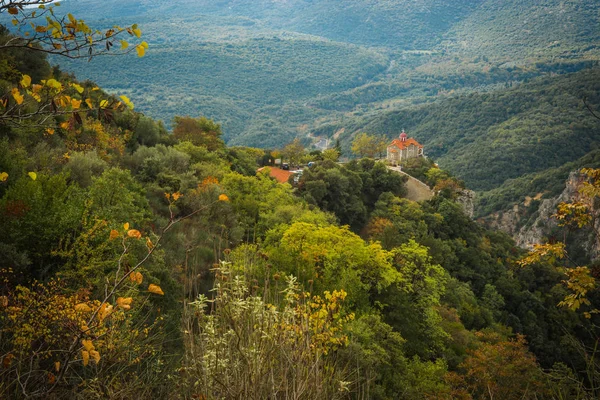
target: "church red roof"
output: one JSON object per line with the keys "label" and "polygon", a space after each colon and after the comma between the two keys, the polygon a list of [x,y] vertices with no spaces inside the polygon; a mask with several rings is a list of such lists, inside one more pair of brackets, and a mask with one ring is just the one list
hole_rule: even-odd
{"label": "church red roof", "polygon": [[419,144],[414,138],[410,138],[403,141],[400,139],[394,139],[388,147],[393,146],[399,148],[401,151],[409,147],[407,146],[414,145],[420,148],[423,148],[423,145]]}

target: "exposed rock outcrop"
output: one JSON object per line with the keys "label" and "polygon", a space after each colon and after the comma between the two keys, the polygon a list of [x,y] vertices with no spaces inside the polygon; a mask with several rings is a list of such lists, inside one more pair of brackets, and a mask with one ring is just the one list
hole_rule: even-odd
{"label": "exposed rock outcrop", "polygon": [[475,192],[467,189],[462,189],[458,194],[456,201],[463,207],[463,211],[472,219],[474,216],[474,207]]}
{"label": "exposed rock outcrop", "polygon": [[[585,178],[577,171],[570,173],[563,191],[560,195],[552,198],[542,199],[537,210],[533,211],[528,207],[535,207],[538,203],[528,199],[524,204],[516,205],[510,210],[494,214],[487,218],[487,223],[490,227],[504,231],[512,236],[520,247],[531,249],[533,245],[543,243],[552,230],[558,226],[556,220],[552,217],[556,212],[558,205],[563,202],[573,202],[583,200],[579,190]],[[590,229],[590,234],[585,235],[585,243],[582,244],[590,259],[597,259],[600,255],[600,243]],[[600,229],[600,221],[596,220],[596,230]],[[539,195],[535,200],[541,200]]]}

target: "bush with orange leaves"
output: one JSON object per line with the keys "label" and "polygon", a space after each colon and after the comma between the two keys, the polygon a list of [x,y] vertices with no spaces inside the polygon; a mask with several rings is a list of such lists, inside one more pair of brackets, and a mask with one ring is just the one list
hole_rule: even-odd
{"label": "bush with orange leaves", "polygon": [[459,365],[460,375],[453,372],[447,374],[446,381],[453,386],[452,399],[501,399],[506,400],[515,399],[532,399],[547,398],[550,394],[546,388],[547,380],[537,363],[535,356],[528,351],[524,337],[520,334],[513,339],[509,340],[494,332],[476,332],[479,342],[477,348],[468,351],[468,357]]}
{"label": "bush with orange leaves", "polygon": [[35,283],[29,287],[19,286],[0,298],[0,398],[27,398],[32,397],[53,398],[71,397],[100,398],[114,392],[144,393],[143,385],[148,382],[143,373],[144,365],[157,359],[163,338],[160,326],[160,318],[148,321],[144,297],[137,295],[134,283],[130,283],[121,296],[115,296],[108,303],[90,299],[88,290],[71,291],[59,280],[53,280],[45,284]]}

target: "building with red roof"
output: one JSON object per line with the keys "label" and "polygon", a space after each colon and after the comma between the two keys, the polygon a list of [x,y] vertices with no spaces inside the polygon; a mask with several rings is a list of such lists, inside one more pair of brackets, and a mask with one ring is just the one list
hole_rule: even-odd
{"label": "building with red roof", "polygon": [[411,158],[423,157],[423,145],[419,144],[414,138],[408,138],[407,134],[403,130],[399,137],[393,140],[387,147],[387,155],[386,159],[393,164],[398,164]]}
{"label": "building with red roof", "polygon": [[[287,183],[290,176],[295,174],[295,171],[283,170],[279,168],[275,167],[269,167],[270,176],[275,179],[281,183]],[[259,172],[263,170],[264,168],[265,167],[257,169]]]}

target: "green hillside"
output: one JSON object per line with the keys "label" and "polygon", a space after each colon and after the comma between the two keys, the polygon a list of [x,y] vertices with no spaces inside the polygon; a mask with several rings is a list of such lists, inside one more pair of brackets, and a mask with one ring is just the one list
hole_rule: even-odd
{"label": "green hillside", "polygon": [[494,61],[520,65],[525,65],[539,59],[562,58],[567,59],[592,57],[597,59],[600,52],[600,3],[594,0],[563,1],[547,0],[526,1],[518,0],[495,1],[489,0],[484,2],[471,14],[450,29],[442,46],[451,53],[473,58],[485,56]]}
{"label": "green hillside", "polygon": [[308,38],[286,39],[276,38],[252,38],[237,42],[198,42],[186,44],[185,48],[174,47],[168,43],[152,46],[147,57],[140,60],[134,58],[110,59],[105,62],[89,64],[84,60],[62,65],[66,69],[87,71],[87,76],[93,78],[101,72],[93,69],[108,65],[112,72],[101,78],[105,87],[115,92],[128,94],[140,110],[169,122],[173,116],[180,114],[205,115],[223,123],[227,140],[243,133],[248,120],[258,117],[257,111],[260,107],[307,99],[320,95],[344,90],[369,80],[387,67],[387,58],[377,52],[349,45]]}
{"label": "green hillside", "polygon": [[565,182],[571,172],[579,170],[583,168],[597,168],[600,164],[600,149],[596,148],[581,158],[567,163],[555,168],[551,168],[538,172],[530,173],[514,179],[510,179],[506,181],[500,186],[491,190],[481,193],[477,197],[477,202],[476,206],[477,216],[486,216],[497,211],[501,211],[509,209],[512,205],[525,202],[527,196],[534,197],[540,193],[546,198],[558,196],[565,188]]}
{"label": "green hillside", "polygon": [[365,131],[393,136],[404,128],[426,145],[426,153],[466,182],[467,186],[476,190],[484,191],[500,186],[504,181],[530,173],[560,166],[581,157],[600,144],[600,128],[597,121],[584,106],[583,99],[587,98],[594,107],[600,107],[600,69],[596,68],[572,74],[550,78],[538,78],[530,83],[511,88],[485,93],[473,93],[444,100],[436,103],[378,115],[361,125]]}
{"label": "green hillside", "polygon": [[[284,0],[177,0],[169,3],[140,0],[126,2],[81,0],[64,2],[62,9],[85,15],[92,24],[139,23],[150,46],[146,59],[106,58],[101,61],[61,62],[62,68],[100,83],[111,92],[129,95],[138,110],[169,125],[174,115],[205,115],[222,123],[225,139],[229,144],[279,148],[298,136],[306,145],[320,137],[339,137],[347,156],[354,133],[362,131],[392,135],[404,127],[427,145],[427,152],[477,191],[488,191],[524,174],[537,173],[579,159],[596,145],[597,130],[580,101],[585,95],[597,105],[598,73],[592,70],[600,59],[600,5],[595,1],[460,1]],[[557,152],[566,139],[571,145]]]}
{"label": "green hillside", "polygon": [[203,13],[241,16],[258,20],[271,27],[325,37],[333,40],[373,46],[382,46],[401,49],[428,49],[438,43],[442,36],[452,25],[466,16],[480,4],[481,0],[466,2],[451,0],[438,1],[430,0],[407,1],[393,0],[352,0],[348,1],[330,0],[294,0],[282,2],[269,0],[251,0],[219,1],[201,0],[199,1],[187,1],[185,6]]}

